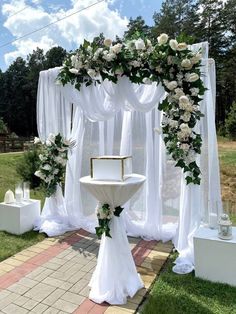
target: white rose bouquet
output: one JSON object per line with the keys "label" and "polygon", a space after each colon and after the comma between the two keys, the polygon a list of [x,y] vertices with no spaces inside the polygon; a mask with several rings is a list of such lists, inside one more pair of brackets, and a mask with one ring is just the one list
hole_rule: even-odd
{"label": "white rose bouquet", "polygon": [[68,157],[68,151],[73,148],[76,142],[69,140],[65,140],[60,134],[55,135],[50,133],[45,143],[43,143],[36,137],[34,141],[35,145],[41,145],[41,152],[39,156],[40,162],[39,169],[34,174],[42,180],[41,184],[45,192],[46,196],[49,197],[53,195],[56,191],[57,185],[61,184],[64,178],[66,164]]}

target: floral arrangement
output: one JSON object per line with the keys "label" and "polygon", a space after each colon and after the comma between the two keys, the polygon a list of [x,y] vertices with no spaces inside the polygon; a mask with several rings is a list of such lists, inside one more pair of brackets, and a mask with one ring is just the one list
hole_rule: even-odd
{"label": "floral arrangement", "polygon": [[96,233],[99,239],[100,237],[101,239],[102,234],[105,233],[105,235],[111,238],[110,231],[109,223],[113,216],[115,216],[119,217],[121,213],[123,210],[123,208],[119,206],[114,208],[110,207],[110,205],[108,204],[104,204],[102,205],[99,203],[96,208],[96,212],[98,219],[99,226],[94,229],[96,229]]}
{"label": "floral arrangement", "polygon": [[199,109],[199,103],[203,94],[206,90],[200,77],[201,51],[194,53],[188,49],[188,45],[184,42],[179,42],[174,39],[169,39],[168,34],[161,34],[153,44],[148,38],[141,38],[130,40],[124,42],[120,41],[113,42],[109,39],[105,39],[102,45],[96,40],[89,42],[85,40],[78,50],[69,54],[65,61],[57,79],[64,85],[68,83],[73,84],[79,91],[82,84],[90,85],[94,83],[101,83],[101,81],[107,79],[116,83],[121,76],[126,75],[132,83],[147,84],[157,83],[161,82],[168,95],[158,108],[164,112],[164,117],[162,123],[162,129],[167,151],[172,158],[176,161],[176,166],[182,168],[186,174],[186,183],[200,184],[200,170],[196,162],[196,154],[200,154],[202,141],[201,135],[195,132],[194,128],[197,122],[203,115]]}
{"label": "floral arrangement", "polygon": [[56,135],[52,134],[49,134],[48,138],[45,143],[41,142],[39,138],[36,137],[34,140],[34,144],[39,145],[40,143],[42,147],[41,152],[39,155],[40,163],[39,169],[34,174],[42,180],[42,185],[45,191],[46,196],[49,197],[53,195],[56,191],[57,185],[61,184],[63,180],[65,172],[66,165],[68,157],[68,152],[75,144],[75,142],[70,140],[64,140],[60,133]]}

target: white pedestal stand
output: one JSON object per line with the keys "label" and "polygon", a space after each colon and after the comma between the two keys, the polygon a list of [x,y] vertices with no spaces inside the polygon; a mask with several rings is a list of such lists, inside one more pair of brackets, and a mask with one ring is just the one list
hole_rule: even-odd
{"label": "white pedestal stand", "polygon": [[[130,249],[121,214],[121,217],[112,217],[110,224],[110,231],[112,238],[107,237],[103,234],[100,246],[97,265],[89,285],[91,288],[89,298],[95,302],[100,303],[105,301],[111,304],[126,304],[128,296],[133,297],[139,289],[141,289],[144,285],[136,269]],[[145,176],[132,174],[129,178],[122,182],[116,181],[99,181],[93,180],[89,177],[80,178],[80,181],[95,198],[102,204],[106,203],[115,208],[116,207],[124,204],[135,194],[145,181]]]}

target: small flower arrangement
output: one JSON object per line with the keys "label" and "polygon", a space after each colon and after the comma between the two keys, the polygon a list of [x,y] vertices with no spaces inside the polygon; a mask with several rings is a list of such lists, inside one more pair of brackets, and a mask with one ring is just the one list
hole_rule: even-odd
{"label": "small flower arrangement", "polygon": [[70,140],[66,140],[59,134],[55,135],[50,133],[45,143],[41,142],[39,138],[36,137],[34,140],[34,144],[37,145],[41,144],[42,148],[41,149],[41,153],[39,154],[40,164],[39,169],[34,174],[42,180],[42,185],[45,191],[46,196],[49,197],[53,195],[56,191],[57,185],[60,185],[62,182],[64,177],[66,165],[68,158],[68,152],[75,144],[75,142]]}
{"label": "small flower arrangement", "polygon": [[98,236],[99,240],[104,232],[105,234],[105,235],[111,238],[110,231],[110,226],[109,228],[110,220],[111,220],[113,216],[115,216],[119,217],[121,213],[123,210],[123,208],[119,206],[114,208],[113,208],[108,204],[104,204],[102,205],[99,203],[96,208],[96,212],[98,219],[99,226],[95,228],[96,230],[96,235]]}
{"label": "small flower arrangement", "polygon": [[99,83],[103,80],[107,79],[116,84],[120,76],[127,76],[131,82],[141,84],[149,84],[161,82],[168,95],[164,101],[159,105],[158,109],[164,111],[164,117],[162,123],[162,130],[166,147],[168,153],[176,163],[175,167],[181,167],[184,171],[187,184],[191,183],[200,184],[200,176],[201,172],[196,162],[196,157],[201,151],[202,139],[200,134],[196,133],[194,127],[203,115],[200,110],[199,104],[206,89],[200,77],[201,73],[200,69],[202,56],[200,51],[194,53],[188,49],[188,45],[184,42],[179,42],[175,39],[169,39],[169,35],[162,33],[155,42],[151,42],[148,38],[140,38],[124,41],[118,41],[114,42],[106,38],[102,44],[95,40],[91,42],[85,40],[83,44],[76,51],[69,54],[65,61],[57,79],[64,85],[70,83],[74,85],[76,89],[80,90],[82,84],[89,85]]}

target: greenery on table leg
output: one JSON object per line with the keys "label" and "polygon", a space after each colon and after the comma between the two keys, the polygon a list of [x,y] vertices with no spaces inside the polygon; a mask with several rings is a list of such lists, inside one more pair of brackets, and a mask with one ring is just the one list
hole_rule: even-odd
{"label": "greenery on table leg", "polygon": [[96,235],[98,236],[99,240],[104,232],[105,234],[105,236],[112,238],[110,232],[110,220],[111,220],[113,216],[119,217],[123,209],[121,206],[118,206],[113,209],[108,203],[102,205],[102,206],[99,204],[96,209],[98,220],[98,222],[99,226],[95,228],[96,232]]}

